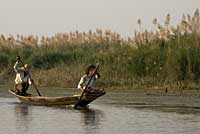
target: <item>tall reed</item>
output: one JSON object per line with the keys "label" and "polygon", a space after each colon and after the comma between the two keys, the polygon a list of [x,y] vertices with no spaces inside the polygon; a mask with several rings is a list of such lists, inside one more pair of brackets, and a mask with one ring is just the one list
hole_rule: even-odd
{"label": "tall reed", "polygon": [[[146,30],[144,31],[135,31],[135,34],[127,39],[122,38],[118,33],[107,30],[96,29],[96,31],[81,32],[77,31],[68,33],[58,33],[50,37],[25,36],[19,35],[6,37],[3,35],[0,36],[0,73],[0,77],[3,77],[6,83],[14,80],[14,73],[12,67],[16,59],[15,59],[17,55],[21,55],[25,62],[31,64],[33,67],[33,74],[35,77],[37,83],[41,85],[68,86],[75,86],[79,78],[84,72],[85,68],[90,64],[94,64],[100,61],[103,63],[100,69],[102,76],[100,83],[101,86],[116,86],[121,87],[128,86],[135,87],[144,86],[167,85],[171,84],[174,85],[179,82],[184,83],[191,81],[199,85],[200,76],[200,19],[199,10],[197,9],[193,15],[183,15],[183,20],[175,26],[170,25],[171,19],[170,13],[166,15],[166,20],[162,26],[156,18],[152,21],[156,28],[154,32]],[[140,18],[137,23],[141,27],[142,24]]]}

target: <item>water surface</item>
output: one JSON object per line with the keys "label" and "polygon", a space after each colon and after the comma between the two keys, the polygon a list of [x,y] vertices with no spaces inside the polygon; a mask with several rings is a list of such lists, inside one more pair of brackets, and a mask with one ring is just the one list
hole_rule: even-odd
{"label": "water surface", "polygon": [[[53,134],[196,134],[200,132],[200,96],[148,96],[139,92],[138,93],[129,91],[110,92],[105,95],[94,102],[87,108],[80,110],[76,110],[69,106],[67,107],[56,107],[34,106],[22,104],[14,97],[8,93],[4,86],[0,88],[0,129],[2,134],[46,134],[44,133]],[[73,90],[59,89],[55,89],[54,91],[50,90],[43,90],[42,93],[48,95],[58,94],[56,95],[63,94],[68,95],[73,93]]]}

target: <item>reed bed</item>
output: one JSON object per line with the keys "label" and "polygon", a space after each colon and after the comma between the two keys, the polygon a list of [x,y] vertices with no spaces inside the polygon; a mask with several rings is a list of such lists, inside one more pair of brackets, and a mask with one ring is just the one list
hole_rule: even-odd
{"label": "reed bed", "polygon": [[[130,87],[140,88],[147,87],[174,87],[189,88],[193,87],[198,88],[200,79],[200,18],[199,11],[197,8],[193,15],[184,15],[181,21],[176,26],[172,26],[170,14],[167,14],[164,24],[160,24],[156,18],[152,21],[156,28],[154,31],[135,31],[134,35],[126,39],[120,36],[120,34],[109,30],[96,29],[96,31],[81,32],[77,31],[68,33],[58,33],[53,36],[49,37],[26,36],[21,35],[5,37],[4,35],[0,35],[0,78],[5,83],[9,83],[13,82],[14,74],[12,67],[16,59],[16,55],[21,55],[25,62],[32,65],[33,75],[37,84],[47,86],[54,86],[75,87],[81,75],[84,74],[85,68],[90,64],[94,64],[99,61],[103,63],[99,71],[102,76],[98,86],[111,87],[121,87],[119,88]],[[139,28],[142,24],[142,20],[138,20]]]}

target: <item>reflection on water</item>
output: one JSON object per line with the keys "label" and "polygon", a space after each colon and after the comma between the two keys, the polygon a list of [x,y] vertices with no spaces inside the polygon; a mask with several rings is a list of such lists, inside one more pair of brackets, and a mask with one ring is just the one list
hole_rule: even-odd
{"label": "reflection on water", "polygon": [[34,106],[21,104],[14,96],[3,95],[9,93],[0,93],[4,97],[0,97],[0,133],[5,134],[76,134],[196,134],[200,132],[200,99],[197,97],[190,97],[156,96],[146,96],[141,94],[137,95],[133,93],[124,93],[107,94],[91,104],[89,108],[78,110],[74,109],[71,107],[56,107]]}
{"label": "reflection on water", "polygon": [[17,104],[16,104],[14,108],[15,108],[15,116],[16,120],[15,118],[16,129],[20,131],[16,131],[20,133],[21,131],[26,132],[28,132],[30,123],[32,119],[31,118],[31,111],[29,109],[28,105],[20,104],[21,103]]}
{"label": "reflection on water", "polygon": [[91,108],[87,108],[83,110],[81,110],[81,118],[85,125],[88,126],[86,125],[94,126],[98,126],[99,125],[99,121],[102,116],[103,113],[99,110],[89,109]]}
{"label": "reflection on water", "polygon": [[28,110],[28,106],[26,105],[20,104],[16,104],[15,107],[15,113],[17,117],[20,116],[18,117],[22,117],[22,118],[27,116],[29,111]]}
{"label": "reflection on water", "polygon": [[83,122],[84,134],[91,134],[96,133],[99,129],[100,125],[100,121],[104,118],[104,113],[100,110],[88,108],[84,108],[86,109],[81,110],[81,122]]}

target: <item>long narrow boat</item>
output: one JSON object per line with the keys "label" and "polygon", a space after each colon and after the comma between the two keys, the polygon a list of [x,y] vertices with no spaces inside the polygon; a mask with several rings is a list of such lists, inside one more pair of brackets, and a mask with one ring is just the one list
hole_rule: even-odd
{"label": "long narrow boat", "polygon": [[[64,105],[74,105],[78,102],[81,95],[81,94],[70,96],[64,96],[54,97],[38,96],[33,95],[29,94],[27,96],[23,96],[16,94],[13,90],[9,90],[9,92],[15,96],[23,103],[34,105],[43,105],[47,106]],[[86,106],[93,101],[99,97],[105,94],[105,92],[101,92],[103,93],[85,93],[82,98],[78,105],[78,106],[82,107]]]}

